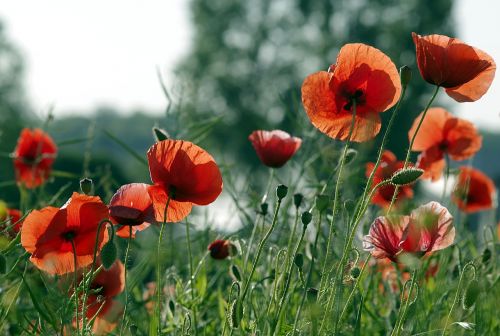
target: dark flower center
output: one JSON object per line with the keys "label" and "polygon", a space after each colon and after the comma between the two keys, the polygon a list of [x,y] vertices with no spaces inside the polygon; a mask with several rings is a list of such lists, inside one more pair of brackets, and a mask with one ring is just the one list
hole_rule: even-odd
{"label": "dark flower center", "polygon": [[66,240],[67,241],[72,241],[76,236],[76,231],[71,230],[69,231],[63,232],[61,235],[62,239]]}
{"label": "dark flower center", "polygon": [[348,99],[347,103],[343,106],[344,110],[349,111],[351,110],[354,103],[358,104],[356,105],[364,103],[365,100],[363,96],[364,96],[364,94],[362,90],[358,89],[354,92],[354,94],[347,95]]}

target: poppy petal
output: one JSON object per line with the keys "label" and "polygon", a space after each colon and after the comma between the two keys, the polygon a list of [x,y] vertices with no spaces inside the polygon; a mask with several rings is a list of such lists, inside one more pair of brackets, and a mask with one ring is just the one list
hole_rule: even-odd
{"label": "poppy petal", "polygon": [[383,258],[388,258],[393,261],[397,261],[397,255],[401,249],[399,245],[404,232],[409,223],[409,216],[393,216],[389,217],[377,217],[370,227],[369,233],[363,240],[363,248],[371,253],[373,257],[380,259]]}
{"label": "poppy petal", "polygon": [[[443,108],[429,108],[414,141],[412,149],[414,151],[423,151],[442,142],[443,138],[442,130],[443,130],[447,121],[454,116]],[[423,111],[414,121],[408,135],[410,142],[413,137],[423,116]]]}
{"label": "poppy petal", "polygon": [[[165,209],[167,203],[168,197],[167,193],[164,188],[155,185],[148,187],[148,191],[154,206],[155,213],[155,217],[158,222],[163,222]],[[190,202],[180,202],[174,199],[170,199],[169,204],[167,211],[167,217],[166,222],[178,222],[182,220],[190,214],[193,204]]]}

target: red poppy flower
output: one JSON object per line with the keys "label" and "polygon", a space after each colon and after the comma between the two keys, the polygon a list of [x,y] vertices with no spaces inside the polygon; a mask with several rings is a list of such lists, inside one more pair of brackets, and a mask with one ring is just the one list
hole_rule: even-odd
{"label": "red poppy flower", "polygon": [[[458,161],[468,159],[478,152],[482,144],[482,138],[473,124],[468,121],[454,116],[443,108],[431,108],[427,111],[427,115],[424,119],[415,139],[412,149],[414,151],[422,152],[419,157],[417,164],[418,167],[424,170],[423,178],[430,178],[434,181],[440,178],[445,164],[444,155],[449,155],[451,159]],[[423,114],[422,112],[415,120],[408,134],[410,140],[415,133]]]}
{"label": "red poppy flower", "polygon": [[341,48],[335,65],[330,66],[329,72],[321,71],[308,76],[302,85],[302,99],[303,105],[313,125],[322,132],[335,139],[347,140],[351,126],[354,101],[356,104],[356,114],[351,141],[362,142],[372,139],[379,133],[381,126],[381,120],[379,114],[392,107],[399,99],[401,92],[401,84],[398,72],[394,64],[389,57],[376,48],[363,44],[356,43],[354,44],[347,44]]}
{"label": "red poppy flower", "polygon": [[154,185],[147,188],[154,207],[156,220],[163,223],[165,209],[168,198],[170,197],[166,222],[179,222],[189,214],[193,205],[207,205],[215,201],[221,192],[223,184],[221,174],[217,165],[211,155],[201,148],[190,142],[179,140],[166,140],[155,143],[149,150],[147,154],[151,178]]}
{"label": "red poppy flower", "polygon": [[468,102],[475,101],[482,97],[488,90],[494,78],[496,67],[494,60],[486,53],[476,48],[469,46],[458,39],[440,35],[435,35],[421,36],[415,33],[411,33],[415,44],[417,61],[420,72],[425,81],[445,88],[448,95],[459,102]]}
{"label": "red poppy flower", "polygon": [[49,206],[39,210],[35,210],[27,216],[21,229],[21,244],[31,255],[30,260],[40,269],[52,274],[62,274],[73,272],[75,268],[72,241],[75,247],[77,268],[85,267],[93,261],[94,246],[97,239],[99,251],[108,238],[107,231],[103,228],[97,238],[97,231],[99,222],[108,217],[108,209],[99,197],[74,193],[63,207],[59,208]]}
{"label": "red poppy flower", "polygon": [[[393,174],[404,166],[404,161],[398,161],[395,155],[390,150],[385,150],[382,155],[380,164],[376,170],[373,178],[372,187],[385,180],[391,178]],[[382,207],[388,207],[390,204],[394,193],[397,188],[393,185],[389,184],[381,187],[376,190],[372,199],[371,202]],[[405,185],[400,187],[399,188],[396,200],[399,202],[405,199],[409,199],[413,197],[413,190],[411,185]],[[366,166],[366,177],[370,176],[376,164],[369,162]]]}
{"label": "red poppy flower", "polygon": [[16,176],[16,180],[27,188],[34,188],[44,183],[49,176],[57,153],[57,148],[51,137],[39,129],[30,130],[26,128],[22,130],[13,154]]}
{"label": "red poppy flower", "polygon": [[363,245],[364,249],[368,251],[376,258],[388,258],[397,263],[400,254],[408,253],[419,257],[429,252],[443,249],[452,244],[455,236],[455,229],[452,224],[453,218],[446,208],[436,202],[430,202],[416,209],[408,216],[402,216],[378,217],[372,224],[368,235],[364,237]]}
{"label": "red poppy flower", "polygon": [[490,209],[494,207],[496,189],[492,180],[479,170],[472,168],[463,166],[459,168],[460,171],[455,188],[452,194],[452,199],[457,206],[464,212],[469,213]]}
{"label": "red poppy flower", "polygon": [[209,252],[210,250],[210,256],[215,259],[219,259],[220,260],[225,259],[233,253],[232,250],[235,248],[233,244],[228,240],[214,240],[208,247]]}
{"label": "red poppy flower", "polygon": [[249,138],[259,158],[264,165],[275,168],[281,167],[294,155],[301,145],[302,140],[299,138],[290,136],[288,133],[280,130],[267,131],[261,130],[257,130],[250,134]]}
{"label": "red poppy flower", "polygon": [[128,238],[130,231],[130,225],[132,228],[132,238],[134,238],[137,231],[141,231],[147,228],[150,224],[155,222],[153,205],[148,193],[148,189],[149,185],[142,183],[132,183],[121,186],[113,196],[109,205],[110,220],[116,225],[121,225],[121,227],[117,229],[116,234],[123,238]]}
{"label": "red poppy flower", "polygon": [[0,232],[5,230],[7,236],[12,238],[16,236],[16,235],[20,230],[22,226],[22,214],[19,210],[15,209],[11,209],[7,207],[6,203],[0,200]]}

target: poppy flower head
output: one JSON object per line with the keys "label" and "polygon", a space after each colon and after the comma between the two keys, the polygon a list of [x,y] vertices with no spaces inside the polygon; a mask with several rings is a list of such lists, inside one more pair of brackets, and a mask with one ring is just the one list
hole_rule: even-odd
{"label": "poppy flower head", "polygon": [[388,258],[394,262],[398,262],[398,258],[403,254],[409,254],[417,257],[421,257],[427,253],[445,248],[452,244],[455,236],[455,230],[453,226],[453,218],[446,208],[436,202],[430,202],[416,209],[408,216],[404,216],[378,217],[372,224],[368,235],[364,237],[363,245],[364,249],[368,251],[377,259]]}
{"label": "poppy flower head", "polygon": [[379,133],[381,126],[380,113],[392,107],[397,101],[401,93],[401,84],[398,72],[394,64],[389,57],[376,48],[364,44],[354,43],[343,46],[338,55],[336,64],[329,67],[329,71],[320,71],[308,76],[302,85],[302,100],[304,108],[314,126],[332,138],[340,140],[348,140],[355,106],[356,112],[353,131],[350,140],[357,142],[362,142],[372,139]]}
{"label": "poppy flower head", "polygon": [[7,236],[12,238],[15,237],[20,230],[22,226],[22,214],[19,210],[15,209],[8,208],[6,203],[0,200],[0,232],[5,231]]}
{"label": "poppy flower head", "polygon": [[42,209],[32,211],[25,219],[21,229],[21,245],[31,254],[30,261],[40,269],[50,274],[65,274],[75,270],[73,246],[76,253],[76,268],[84,267],[92,263],[95,242],[97,238],[99,251],[108,238],[106,229],[101,229],[97,237],[97,229],[100,222],[108,217],[108,209],[99,197],[74,193],[63,207],[59,208],[49,206]]}
{"label": "poppy flower head", "polygon": [[466,44],[458,39],[436,34],[432,35],[424,36],[412,32],[412,36],[416,49],[416,54],[418,66],[422,77],[429,83],[445,88],[448,95],[459,102],[468,102],[475,101],[482,97],[488,90],[494,77],[496,69],[496,65],[493,59],[489,55],[482,51]]}
{"label": "poppy flower head", "polygon": [[460,170],[454,190],[452,194],[452,200],[461,210],[467,213],[473,213],[478,211],[490,209],[494,207],[496,191],[495,185],[491,179],[479,170],[472,168],[463,166],[458,169]]}
{"label": "poppy flower head", "polygon": [[[403,168],[405,162],[401,161],[398,161],[395,155],[390,150],[385,150],[382,154],[380,163],[375,172],[373,178],[372,187],[385,180],[389,179],[397,171]],[[378,188],[375,192],[371,202],[384,208],[389,206],[392,200],[393,195],[396,189],[394,185],[387,185]],[[413,197],[413,190],[411,185],[404,185],[399,188],[396,200],[399,202],[405,199],[409,199]],[[375,164],[370,162],[366,166],[366,176],[369,177],[373,171]]]}
{"label": "poppy flower head", "polygon": [[210,256],[215,259],[221,260],[226,258],[234,253],[233,249],[235,249],[234,245],[228,240],[214,240],[208,247],[209,252],[210,250]]}
{"label": "poppy flower head", "polygon": [[[430,178],[434,181],[440,178],[445,165],[445,161],[444,156],[448,154],[451,159],[458,161],[468,159],[477,153],[480,149],[482,145],[482,138],[475,127],[471,122],[454,116],[446,110],[442,108],[430,108],[427,113],[415,138],[412,150],[422,152],[419,156],[417,166],[424,170],[423,178]],[[408,134],[410,140],[412,139],[424,114],[422,112],[415,120]]]}
{"label": "poppy flower head", "polygon": [[57,148],[51,137],[40,129],[31,130],[27,128],[22,130],[13,154],[14,165],[17,182],[23,185],[27,188],[34,188],[44,183],[49,177],[57,152]]}
{"label": "poppy flower head", "polygon": [[280,130],[267,131],[261,130],[257,130],[250,134],[249,138],[259,158],[263,164],[269,167],[276,168],[282,167],[296,152],[300,148],[302,140],[299,138],[290,136],[288,133]]}
{"label": "poppy flower head", "polygon": [[154,185],[148,187],[148,192],[153,203],[156,220],[162,222],[167,201],[170,197],[167,213],[167,222],[178,222],[189,214],[193,205],[206,205],[215,201],[221,192],[223,184],[221,174],[217,165],[211,155],[201,148],[190,142],[179,140],[166,140],[155,143],[148,151],[147,156],[151,178]]}
{"label": "poppy flower head", "polygon": [[118,229],[117,230],[116,234],[121,237],[128,237],[130,230],[129,226],[132,226],[132,233],[135,237],[135,233],[149,227],[150,224],[155,222],[154,211],[153,205],[148,192],[149,185],[142,183],[132,183],[121,186],[113,196],[110,202],[109,207],[110,220],[113,224],[123,226]]}

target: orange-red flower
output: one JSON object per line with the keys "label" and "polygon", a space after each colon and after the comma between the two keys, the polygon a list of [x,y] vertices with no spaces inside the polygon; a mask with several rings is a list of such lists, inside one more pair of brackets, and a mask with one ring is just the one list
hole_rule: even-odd
{"label": "orange-red flower", "polygon": [[30,261],[40,269],[52,274],[62,274],[73,272],[75,268],[74,262],[73,243],[76,251],[76,267],[80,268],[88,265],[93,261],[94,246],[97,238],[99,251],[108,238],[107,232],[103,227],[97,237],[98,222],[108,217],[108,209],[99,197],[74,193],[63,207],[59,208],[49,206],[39,210],[35,210],[27,216],[21,229],[21,245],[31,254]]}
{"label": "orange-red flower", "polygon": [[166,221],[171,222],[179,222],[190,213],[193,205],[207,205],[215,201],[221,192],[223,184],[221,174],[217,165],[211,155],[201,148],[190,142],[179,140],[164,140],[155,144],[149,149],[147,154],[151,178],[154,185],[147,188],[154,207],[156,220],[163,223],[165,208],[170,196]]}
{"label": "orange-red flower", "polygon": [[[454,116],[443,108],[430,108],[427,113],[417,134],[412,149],[413,151],[422,152],[419,156],[417,166],[424,170],[423,178],[430,178],[434,181],[440,178],[445,164],[444,156],[449,155],[451,159],[458,161],[468,159],[478,152],[482,144],[482,138],[473,124],[468,121]],[[410,140],[415,133],[423,114],[422,112],[415,120],[408,134]]]}
{"label": "orange-red flower", "polygon": [[219,239],[214,241],[208,246],[208,250],[210,251],[210,256],[215,259],[219,259],[220,260],[225,259],[232,254],[232,250],[235,248],[233,244],[228,240],[221,240]]}
{"label": "orange-red flower", "polygon": [[365,236],[363,243],[364,249],[368,251],[376,258],[389,258],[396,263],[401,254],[410,254],[420,257],[429,252],[444,249],[453,243],[455,235],[455,229],[452,222],[453,218],[446,208],[436,202],[430,202],[412,211],[409,216],[398,216],[378,217],[373,223],[370,228],[369,235]]}
{"label": "orange-red flower", "polygon": [[267,131],[263,130],[257,130],[250,134],[249,138],[259,158],[264,165],[275,168],[281,167],[294,155],[301,145],[302,140],[299,138],[290,136],[287,132],[280,130]]}
{"label": "orange-red flower", "polygon": [[[398,161],[395,155],[390,150],[385,150],[382,155],[380,163],[375,172],[373,177],[372,188],[379,183],[390,178],[397,171],[405,166],[403,161]],[[375,192],[371,202],[382,207],[388,207],[390,204],[396,188],[394,185],[390,184],[378,188]],[[405,185],[400,187],[399,187],[396,201],[399,202],[405,199],[409,199],[413,197],[413,190],[411,185]],[[369,177],[375,166],[375,164],[370,162],[366,166],[366,176]]]}
{"label": "orange-red flower", "polygon": [[492,180],[482,172],[476,169],[464,166],[459,168],[460,171],[455,188],[452,194],[452,199],[457,206],[464,212],[469,213],[490,209],[494,207],[496,189]]}
{"label": "orange-red flower", "polygon": [[57,148],[51,137],[39,129],[30,130],[26,128],[22,130],[13,154],[14,164],[16,176],[16,180],[27,188],[34,188],[44,183],[49,176],[57,153]]}
{"label": "orange-red flower", "polygon": [[116,230],[116,234],[123,238],[128,238],[130,231],[130,227],[132,227],[132,238],[134,238],[137,231],[141,231],[147,228],[150,224],[155,222],[153,205],[148,193],[148,189],[149,185],[142,183],[132,183],[121,186],[113,196],[110,202],[109,207],[110,219],[113,224],[122,226]]}
{"label": "orange-red flower", "polygon": [[464,43],[458,39],[440,35],[435,35],[421,36],[415,33],[411,33],[415,44],[417,61],[420,72],[425,81],[445,88],[448,95],[459,102],[468,102],[475,101],[482,97],[488,90],[494,78],[496,67],[494,60],[486,53],[478,49]]}
{"label": "orange-red flower", "polygon": [[0,201],[0,233],[5,230],[5,232],[8,237],[15,237],[21,229],[23,221],[21,219],[23,214],[19,210],[15,209],[8,208],[4,201]]}
{"label": "orange-red flower", "polygon": [[354,43],[343,46],[338,55],[336,64],[331,66],[329,72],[323,71],[317,72],[308,76],[302,85],[302,103],[313,125],[322,132],[335,139],[342,140],[348,139],[352,121],[354,103],[356,106],[356,112],[351,141],[362,142],[372,139],[379,133],[381,126],[381,120],[379,114],[392,107],[400,97],[401,91],[401,84],[398,72],[394,64],[389,57],[376,48],[364,44]]}

